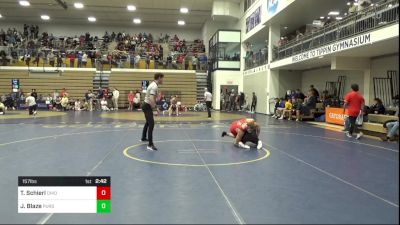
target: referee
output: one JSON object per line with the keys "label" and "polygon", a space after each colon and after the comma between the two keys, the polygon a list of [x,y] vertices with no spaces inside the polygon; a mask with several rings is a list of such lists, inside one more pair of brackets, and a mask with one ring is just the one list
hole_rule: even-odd
{"label": "referee", "polygon": [[205,91],[204,96],[204,100],[206,104],[208,114],[208,118],[211,119],[211,115],[212,99],[212,95],[208,90],[206,87],[204,90]]}
{"label": "referee", "polygon": [[[153,112],[153,108],[156,108],[159,113],[159,109],[156,106],[156,98],[158,95],[158,86],[162,84],[163,82],[164,74],[160,73],[156,73],[154,76],[154,81],[148,86],[145,97],[144,102],[142,109],[144,113],[146,121],[143,130],[141,141],[144,142],[148,141],[148,144],[147,149],[153,151],[157,151],[157,149],[154,145],[153,140],[154,118]],[[148,138],[147,140],[146,136],[147,134]]]}

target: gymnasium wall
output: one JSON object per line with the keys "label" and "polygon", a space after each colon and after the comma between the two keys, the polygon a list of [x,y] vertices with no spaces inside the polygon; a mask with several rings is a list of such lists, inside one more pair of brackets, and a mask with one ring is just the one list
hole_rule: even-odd
{"label": "gymnasium wall", "polygon": [[244,82],[243,89],[244,93],[248,96],[247,100],[251,103],[252,97],[252,92],[255,92],[257,96],[257,103],[256,112],[259,113],[266,113],[267,105],[267,74],[266,70],[261,72],[253,73],[254,74],[245,75],[243,79],[243,84]]}
{"label": "gymnasium wall", "polygon": [[[45,31],[50,34],[52,33],[56,36],[71,36],[85,34],[88,30],[91,35],[101,37],[104,35],[105,31],[108,31],[110,35],[113,31],[117,33],[122,32],[131,33],[129,34],[144,32],[148,33],[152,33],[153,37],[157,39],[160,33],[172,35],[177,34],[180,39],[184,39],[190,41],[202,38],[201,29],[187,29],[183,27],[174,29],[166,28],[161,27],[159,28],[140,26],[123,26],[119,27],[115,26],[107,26],[99,25],[97,26],[92,24],[86,23],[79,25],[63,24],[41,23],[36,23],[39,27],[41,33]],[[18,30],[23,31],[23,23],[5,23],[1,22],[0,27],[4,29],[11,27],[16,27]]]}
{"label": "gymnasium wall", "polygon": [[309,89],[309,87],[312,83],[318,91],[321,92],[325,90],[325,86],[327,81],[337,81],[338,77],[343,75],[347,77],[346,78],[345,93],[349,91],[351,84],[356,83],[360,86],[360,92],[363,93],[364,89],[364,76],[363,71],[355,71],[335,70],[331,70],[330,67],[325,67],[317,69],[304,71],[302,73],[302,79],[301,83],[302,83],[301,89],[305,94]]}
{"label": "gymnasium wall", "polygon": [[279,96],[281,97],[285,96],[287,90],[294,90],[298,88],[302,89],[302,75],[301,71],[296,71],[280,70],[279,75],[279,85],[280,83],[279,92]]}

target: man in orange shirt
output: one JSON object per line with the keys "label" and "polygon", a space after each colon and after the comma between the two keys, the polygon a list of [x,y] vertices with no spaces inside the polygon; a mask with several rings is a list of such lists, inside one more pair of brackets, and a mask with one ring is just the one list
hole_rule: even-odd
{"label": "man in orange shirt", "polygon": [[343,115],[345,112],[346,107],[349,120],[349,131],[345,133],[350,139],[355,132],[357,134],[356,138],[357,140],[361,138],[363,134],[362,132],[358,132],[358,129],[356,123],[357,118],[360,113],[361,113],[365,103],[365,101],[362,95],[358,92],[360,87],[356,84],[352,84],[351,87],[352,91],[347,94],[345,98],[344,108],[343,111]]}

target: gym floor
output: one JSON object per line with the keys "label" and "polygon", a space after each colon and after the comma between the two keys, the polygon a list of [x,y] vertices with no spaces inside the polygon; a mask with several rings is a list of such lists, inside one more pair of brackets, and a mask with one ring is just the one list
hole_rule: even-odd
{"label": "gym floor", "polygon": [[[261,150],[244,150],[233,147],[232,139],[220,137],[222,130],[227,130],[232,120],[244,117],[244,115],[213,112],[213,120],[207,120],[205,113],[187,113],[179,117],[156,117],[155,142],[160,151],[152,152],[145,150],[146,146],[139,141],[143,124],[143,116],[141,112],[134,113],[125,111],[105,113],[93,112],[40,112],[36,118],[29,118],[25,110],[0,116],[0,197],[2,204],[0,210],[0,223],[47,223],[51,224],[72,223],[108,224],[113,223],[319,223],[355,223],[394,224],[399,222],[399,143],[385,143],[369,138],[358,140],[346,138],[343,133],[314,126],[310,124],[276,120],[264,115],[252,115],[262,126],[261,138],[265,148]],[[112,198],[112,214],[17,214],[17,176],[111,176]]]}

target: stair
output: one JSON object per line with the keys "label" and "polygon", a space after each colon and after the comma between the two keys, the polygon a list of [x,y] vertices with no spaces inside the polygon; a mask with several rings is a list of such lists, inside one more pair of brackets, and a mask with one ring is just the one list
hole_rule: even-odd
{"label": "stair", "polygon": [[110,71],[97,71],[94,77],[93,78],[93,90],[97,90],[99,87],[103,88],[107,88],[109,87],[109,83]]}
{"label": "stair", "polygon": [[196,73],[197,89],[197,101],[203,101],[204,99],[204,88],[207,88],[207,73]]}

